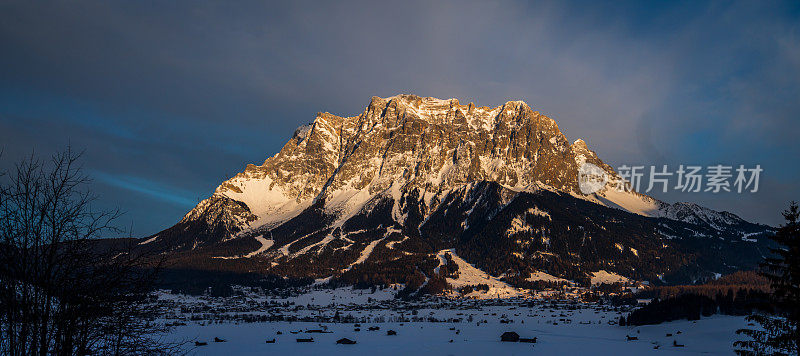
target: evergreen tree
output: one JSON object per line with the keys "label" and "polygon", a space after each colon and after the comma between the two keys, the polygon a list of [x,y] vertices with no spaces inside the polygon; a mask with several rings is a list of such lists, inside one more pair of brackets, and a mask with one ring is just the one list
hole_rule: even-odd
{"label": "evergreen tree", "polygon": [[797,329],[800,325],[800,210],[796,202],[792,202],[788,210],[782,213],[787,222],[781,227],[773,238],[780,247],[772,249],[773,257],[766,258],[762,265],[762,275],[769,280],[772,290],[770,301],[772,309],[749,316],[747,320],[759,324],[760,328],[738,330],[737,334],[748,336],[751,340],[735,341],[734,346],[738,355],[797,355],[800,348],[800,333]]}

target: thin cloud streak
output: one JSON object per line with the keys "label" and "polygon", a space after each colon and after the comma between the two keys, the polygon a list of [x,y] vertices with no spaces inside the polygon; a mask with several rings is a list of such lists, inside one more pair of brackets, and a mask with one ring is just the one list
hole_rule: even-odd
{"label": "thin cloud streak", "polygon": [[161,201],[171,203],[179,207],[190,209],[198,203],[198,201],[190,198],[191,194],[180,189],[137,177],[121,176],[112,175],[103,172],[93,171],[90,175],[102,183],[134,192],[144,194],[157,199]]}

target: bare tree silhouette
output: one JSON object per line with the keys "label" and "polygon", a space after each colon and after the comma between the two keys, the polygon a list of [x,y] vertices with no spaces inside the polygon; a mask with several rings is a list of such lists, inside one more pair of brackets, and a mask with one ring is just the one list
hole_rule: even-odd
{"label": "bare tree silhouette", "polygon": [[158,341],[163,328],[154,323],[154,306],[149,301],[149,289],[160,266],[143,253],[137,251],[134,239],[101,239],[105,234],[122,232],[113,224],[120,216],[120,210],[97,210],[92,207],[96,198],[89,188],[90,181],[79,165],[80,154],[68,149],[45,161],[34,155],[21,161],[9,172],[5,172],[0,180],[0,353],[8,355],[83,354],[152,354],[169,352],[172,346]]}

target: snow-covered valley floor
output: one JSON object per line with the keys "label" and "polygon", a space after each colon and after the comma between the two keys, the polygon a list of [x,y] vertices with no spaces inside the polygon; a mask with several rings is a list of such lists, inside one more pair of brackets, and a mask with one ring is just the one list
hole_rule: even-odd
{"label": "snow-covered valley floor", "polygon": [[[696,322],[681,321],[641,327],[621,327],[604,324],[584,325],[579,324],[557,325],[538,323],[531,318],[524,324],[507,324],[491,323],[478,326],[474,323],[393,323],[363,324],[360,332],[355,332],[352,324],[327,324],[330,334],[291,334],[290,331],[319,329],[318,323],[303,323],[275,322],[244,324],[217,324],[202,326],[196,324],[178,327],[171,336],[176,339],[206,341],[209,345],[197,347],[193,344],[187,345],[190,354],[203,355],[259,355],[271,353],[290,355],[343,355],[348,354],[415,355],[519,355],[530,354],[553,355],[587,355],[698,354],[731,355],[736,329],[745,325],[742,317],[716,316]],[[537,337],[537,344],[500,342],[500,335],[506,331],[515,331],[523,337]],[[344,337],[357,341],[356,345],[337,345],[336,340]],[[313,337],[314,343],[298,343],[295,339]],[[626,341],[626,335],[639,337],[637,341]],[[368,326],[380,326],[379,331],[367,331]],[[397,330],[396,336],[387,336],[386,330]],[[220,343],[212,342],[216,336],[228,341]],[[672,347],[673,339],[686,347]],[[664,336],[681,330],[681,335]],[[265,343],[274,338],[276,343]],[[456,334],[452,327],[461,332]]]}
{"label": "snow-covered valley floor", "polygon": [[[186,341],[184,349],[191,355],[240,355],[275,354],[300,355],[376,354],[387,355],[518,355],[528,354],[561,355],[707,354],[733,355],[732,343],[737,337],[734,331],[746,326],[745,318],[719,315],[695,321],[676,321],[657,325],[621,327],[614,322],[627,311],[602,305],[586,303],[517,300],[472,302],[458,301],[409,305],[381,297],[381,292],[353,296],[353,303],[339,295],[337,304],[320,296],[338,294],[318,291],[304,296],[272,300],[272,306],[261,311],[231,307],[226,309],[202,299],[184,299],[181,304],[204,305],[204,314],[195,310],[178,315],[186,325],[177,325],[166,338],[172,341]],[[351,322],[266,321],[246,322],[237,317],[225,320],[212,320],[219,316],[254,315],[305,318],[332,318],[337,311],[340,319],[347,318]],[[512,330],[524,338],[537,338],[537,343],[500,342],[500,334]],[[355,345],[338,345],[335,341],[341,338],[356,340]],[[242,305],[243,297],[236,302],[224,302],[230,306]],[[297,342],[297,338],[313,338],[313,342]],[[196,347],[194,341],[207,342],[208,345]],[[226,342],[214,342],[214,338],[226,339]],[[265,306],[264,301],[248,300]],[[389,330],[396,331],[396,335],[386,335]],[[278,308],[273,302],[283,303]],[[369,327],[380,327],[370,332]],[[628,336],[638,338],[629,341]]]}

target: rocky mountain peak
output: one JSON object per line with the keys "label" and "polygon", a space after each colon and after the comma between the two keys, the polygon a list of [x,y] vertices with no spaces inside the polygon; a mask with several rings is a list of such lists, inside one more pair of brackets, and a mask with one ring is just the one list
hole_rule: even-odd
{"label": "rocky mountain peak", "polygon": [[[240,173],[220,185],[211,197],[202,201],[176,225],[140,243],[165,250],[184,264],[196,267],[221,266],[233,269],[319,278],[337,277],[350,283],[370,274],[385,282],[406,284],[412,274],[420,281],[435,276],[443,250],[448,250],[491,274],[516,278],[514,284],[523,285],[541,270],[561,278],[583,278],[600,269],[652,280],[659,274],[681,270],[733,268],[720,265],[713,255],[702,261],[682,251],[698,242],[690,239],[705,238],[718,246],[707,249],[736,255],[752,250],[738,242],[752,243],[759,234],[769,233],[768,227],[748,223],[729,213],[722,213],[690,204],[667,204],[640,193],[613,189],[622,180],[582,139],[569,143],[554,121],[520,101],[509,101],[495,108],[412,95],[399,95],[387,98],[374,97],[360,114],[349,117],[320,112],[311,123],[299,127],[279,152],[259,165],[250,164]],[[585,162],[599,166],[608,174],[608,185],[593,194],[583,194],[578,187],[578,170]]]}
{"label": "rocky mountain peak", "polygon": [[373,97],[360,116],[344,117],[325,112],[317,114],[314,122],[299,127],[280,151],[259,166],[250,165],[241,173],[220,185],[214,196],[244,203],[249,209],[249,217],[237,219],[248,222],[244,228],[283,221],[314,202],[323,202],[327,208],[345,214],[376,194],[392,194],[398,199],[408,190],[416,190],[429,210],[438,202],[435,198],[461,185],[478,181],[492,181],[517,190],[543,185],[565,192],[580,194],[577,184],[577,169],[586,161],[604,168],[613,175],[613,169],[602,162],[582,139],[570,144],[553,119],[532,110],[524,101],[510,101],[493,108],[473,104],[461,105],[457,99],[441,99],[403,94],[385,98]]}

